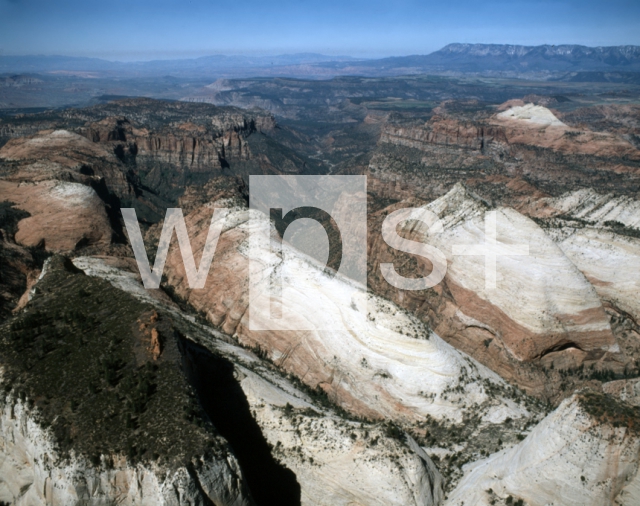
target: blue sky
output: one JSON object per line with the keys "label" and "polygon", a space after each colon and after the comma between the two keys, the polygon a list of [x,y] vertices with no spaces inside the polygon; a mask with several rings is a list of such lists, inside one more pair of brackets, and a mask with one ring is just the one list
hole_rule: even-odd
{"label": "blue sky", "polygon": [[524,45],[575,43],[587,45],[640,44],[640,1],[610,0],[606,1],[496,0],[473,1],[361,0],[286,0],[282,1],[230,0],[185,0],[181,1],[153,0],[100,0],[0,0],[0,49],[3,54],[59,54],[98,57],[121,60],[194,57],[210,54],[277,54],[309,51],[335,55],[344,54],[367,57],[429,53],[451,42],[515,43]]}

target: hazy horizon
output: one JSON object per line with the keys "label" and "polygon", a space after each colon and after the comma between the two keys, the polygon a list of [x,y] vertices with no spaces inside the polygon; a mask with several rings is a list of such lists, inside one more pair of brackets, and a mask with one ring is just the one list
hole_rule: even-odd
{"label": "hazy horizon", "polygon": [[0,54],[8,56],[51,55],[94,57],[114,61],[139,61],[194,58],[212,55],[270,56],[300,53],[316,53],[334,57],[377,58],[431,53],[453,42],[529,45],[554,44],[577,44],[592,46],[640,45],[640,37],[637,28],[640,17],[640,3],[622,0],[553,2],[546,0],[515,1],[489,0],[479,8],[477,3],[466,0],[455,2],[420,2],[416,0],[402,0],[393,4],[381,1],[323,2],[258,2],[254,0],[233,4],[201,0],[178,2],[165,0],[132,2],[119,0],[99,5],[71,0],[52,3],[41,0],[0,0]]}
{"label": "hazy horizon", "polygon": [[[263,52],[225,53],[220,53],[186,54],[182,57],[177,54],[164,57],[137,58],[123,58],[66,54],[55,53],[49,54],[40,53],[18,54],[6,54],[0,51],[0,56],[23,57],[59,57],[82,58],[92,58],[106,61],[114,63],[141,63],[157,61],[187,60],[217,56],[226,57],[267,58],[271,57],[276,58],[290,56],[288,57],[310,55],[339,59],[372,60],[393,57],[398,57],[420,55],[426,55],[439,50],[451,44],[455,44],[459,42],[451,42],[440,47],[432,51],[421,53],[394,54],[374,56],[357,56],[345,54],[331,54],[311,52],[298,52],[276,53]],[[506,43],[482,42],[477,42],[468,44],[496,45],[537,46],[539,45],[531,45]],[[610,45],[610,47],[629,46],[633,46],[640,47],[640,44],[628,44]],[[606,46],[588,46],[584,44],[564,43],[567,45],[580,45],[588,47],[608,47]]]}

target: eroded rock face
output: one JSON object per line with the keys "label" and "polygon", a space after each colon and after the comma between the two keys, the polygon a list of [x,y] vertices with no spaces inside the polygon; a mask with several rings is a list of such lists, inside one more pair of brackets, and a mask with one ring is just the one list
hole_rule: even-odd
{"label": "eroded rock face", "polygon": [[269,379],[242,368],[237,371],[242,379],[240,384],[255,414],[257,422],[266,438],[275,450],[275,456],[294,472],[301,487],[301,504],[322,506],[359,504],[384,505],[439,505],[443,498],[443,478],[425,452],[408,437],[407,448],[401,442],[388,438],[380,428],[314,413],[312,404],[288,393],[285,384],[271,383]]}
{"label": "eroded rock face", "polygon": [[0,181],[0,200],[6,200],[15,203],[17,208],[28,212],[30,216],[19,221],[15,237],[17,243],[26,246],[43,246],[49,251],[72,251],[78,247],[92,245],[105,246],[111,243],[112,235],[112,228],[106,213],[104,203],[92,187],[80,183],[49,180],[35,183],[17,183],[10,181]]}
{"label": "eroded rock face", "polygon": [[88,126],[86,134],[92,141],[105,143],[115,141],[128,142],[128,149],[146,163],[161,162],[184,168],[188,168],[193,171],[218,169],[222,168],[221,161],[226,157],[244,159],[249,157],[248,148],[241,133],[243,130],[249,132],[248,124],[238,125],[238,130],[232,129],[215,135],[202,126],[191,123],[183,123],[166,131],[155,132],[145,128],[135,128],[126,119],[110,117]]}
{"label": "eroded rock face", "polygon": [[[443,115],[437,115],[422,125],[404,125],[391,122],[385,125],[378,142],[393,144],[433,153],[434,147],[441,146],[455,147],[468,152],[448,153],[448,157],[463,161],[470,150],[476,151],[475,156],[482,155],[499,156],[501,161],[504,155],[515,154],[519,145],[534,146],[568,154],[595,155],[605,157],[627,157],[633,160],[640,159],[640,152],[627,140],[622,136],[606,132],[595,132],[585,128],[576,128],[568,126],[555,116],[553,112],[544,106],[530,104],[514,105],[490,118],[479,118],[472,121],[447,115],[445,109],[437,108]],[[444,156],[440,164],[448,159]],[[477,157],[473,163],[478,165]]]}
{"label": "eroded rock face", "polygon": [[[232,339],[207,327],[190,324],[186,327],[181,326],[188,340],[185,344],[185,360],[197,384],[200,372],[204,381],[203,403],[214,402],[220,419],[213,415],[214,424],[226,436],[244,468],[247,459],[254,462],[253,471],[267,475],[268,471],[262,451],[269,449],[278,463],[291,470],[299,487],[299,501],[305,506],[320,505],[324,506],[362,504],[381,505],[439,505],[443,498],[443,479],[430,458],[409,436],[404,444],[400,439],[389,438],[381,425],[347,419],[318,404],[277,370],[265,364],[258,356],[234,343]],[[170,305],[150,298],[132,274],[107,265],[107,258],[79,257],[74,262],[89,275],[102,277],[117,287],[155,305],[160,312],[170,311],[176,323],[189,319]],[[235,427],[247,422],[241,415],[243,410],[250,418],[251,431],[244,427],[234,432]],[[258,430],[259,439],[254,439],[254,430]]]}
{"label": "eroded rock face", "polygon": [[196,121],[179,121],[160,128],[137,127],[124,117],[109,116],[99,121],[88,124],[83,131],[87,138],[96,143],[121,143],[121,153],[127,152],[135,157],[139,163],[150,165],[161,163],[168,164],[181,170],[187,169],[193,172],[205,172],[221,168],[233,160],[240,161],[251,159],[252,155],[246,138],[257,131],[269,132],[276,126],[272,116],[263,114],[247,115],[239,111],[222,113],[212,116],[205,122],[200,118]]}
{"label": "eroded rock face", "polygon": [[635,379],[623,380],[618,380],[605,383],[602,386],[604,392],[622,401],[635,406],[640,406],[640,380],[636,378]]}
{"label": "eroded rock face", "polygon": [[[517,359],[526,361],[539,357],[552,350],[571,345],[583,351],[616,346],[608,318],[592,285],[535,222],[508,208],[487,209],[481,201],[473,197],[459,184],[445,196],[425,206],[443,221],[444,232],[425,237],[426,241],[440,248],[449,260],[446,283],[462,313],[489,326]],[[472,247],[479,245],[489,255],[496,255],[496,288],[487,285],[485,256],[456,254],[455,247]],[[492,227],[490,213],[495,213],[495,239],[491,239]],[[517,246],[528,247],[528,254],[522,254]]]}
{"label": "eroded rock face", "polygon": [[556,198],[543,198],[532,201],[521,209],[539,221],[549,236],[555,241],[569,259],[582,271],[593,286],[611,315],[617,337],[624,348],[629,360],[636,360],[638,339],[638,320],[640,312],[636,295],[640,289],[640,279],[638,275],[640,264],[640,204],[633,198],[621,196],[603,195],[589,189],[568,193]]}
{"label": "eroded rock face", "polygon": [[[0,428],[3,437],[0,441],[0,500],[19,506],[75,505],[79,503],[95,506],[114,501],[124,505],[149,505],[184,506],[209,500],[216,504],[235,506],[248,506],[254,504],[242,479],[238,462],[230,455],[225,459],[203,459],[193,462],[190,468],[166,469],[156,465],[128,465],[124,458],[115,457],[112,469],[107,469],[105,465],[94,467],[84,458],[61,459],[56,450],[53,436],[46,430],[42,429],[34,414],[21,402],[9,396],[3,396],[0,418]],[[106,455],[102,457],[103,465],[110,457]]]}
{"label": "eroded rock face", "polygon": [[82,136],[66,130],[44,130],[33,136],[12,139],[4,145],[0,151],[0,157],[6,160],[24,160],[28,159],[47,160],[58,162],[65,167],[71,167],[76,158],[111,158],[114,162],[116,157],[102,146],[91,142]]}
{"label": "eroded rock face", "polygon": [[133,191],[120,162],[112,149],[90,141],[81,135],[65,130],[44,130],[33,136],[12,139],[0,149],[0,158],[9,163],[10,169],[5,178],[16,182],[27,181],[34,182],[52,179],[86,184],[99,183],[100,179],[104,179],[110,191],[122,197],[131,195]]}
{"label": "eroded rock face", "polygon": [[[448,194],[424,206],[442,221],[443,232],[429,234],[427,227],[419,222],[407,222],[402,232],[405,237],[438,247],[447,257],[448,269],[444,281],[430,290],[405,291],[394,288],[381,277],[379,263],[392,262],[403,275],[411,277],[427,275],[432,267],[429,261],[408,255],[400,256],[386,245],[379,234],[369,234],[369,286],[377,293],[383,294],[431,323],[435,331],[448,342],[531,392],[541,393],[547,389],[544,378],[536,374],[537,362],[554,363],[561,368],[574,367],[584,361],[597,359],[618,348],[607,315],[597,292],[588,280],[546,233],[531,220],[512,209],[504,208],[492,209],[478,197],[460,185],[454,187]],[[496,288],[486,287],[485,256],[454,254],[453,245],[484,247],[489,254],[496,254]],[[384,209],[370,224],[370,229],[376,230],[385,215],[397,208],[420,205],[407,201]],[[487,243],[487,218],[496,213],[496,244]],[[511,255],[510,250],[519,245],[529,246],[529,255]]]}
{"label": "eroded rock face", "polygon": [[[635,118],[621,118],[625,128],[611,128],[611,121],[600,127],[563,121],[557,112],[538,105],[526,104],[522,101],[511,101],[497,108],[497,114],[471,106],[469,110],[463,110],[469,104],[444,102],[433,110],[433,116],[427,122],[389,117],[382,126],[377,146],[366,159],[349,165],[349,173],[367,173],[376,204],[382,199],[400,200],[414,197],[431,201],[447,193],[456,182],[463,182],[496,204],[519,208],[519,201],[551,195],[555,196],[589,186],[605,192],[615,191],[619,195],[635,194],[638,171],[636,165],[640,155],[634,140],[637,128]],[[510,184],[525,179],[531,187],[529,192]]]}
{"label": "eroded rock face", "polygon": [[543,218],[561,215],[580,219],[594,225],[604,225],[608,222],[615,222],[631,228],[640,229],[640,202],[632,198],[624,196],[615,196],[611,194],[601,194],[592,189],[584,189],[564,194],[555,198],[544,198],[536,199],[523,209],[529,215]]}
{"label": "eroded rock face", "polygon": [[500,143],[507,143],[507,138],[503,129],[499,126],[490,126],[486,127],[470,122],[466,123],[443,117],[436,117],[422,126],[405,126],[390,124],[385,125],[380,137],[380,143],[391,143],[418,149],[423,149],[433,144],[458,146],[480,151],[493,142]]}
{"label": "eroded rock face", "polygon": [[569,154],[576,154],[595,155],[605,157],[617,157],[624,156],[634,160],[640,159],[640,152],[629,142],[620,136],[614,134],[602,132],[595,132],[584,129],[572,129],[561,121],[548,109],[539,105],[528,104],[521,106],[514,106],[496,115],[493,124],[504,126],[506,138],[510,144],[520,144],[533,145]]}
{"label": "eroded rock face", "polygon": [[[460,421],[466,410],[460,407],[460,399],[466,397],[466,409],[486,410],[492,405],[483,385],[487,382],[502,384],[498,376],[448,345],[422,323],[393,304],[371,294],[338,276],[332,278],[310,260],[285,246],[285,262],[267,249],[251,253],[247,245],[251,225],[248,209],[236,209],[229,216],[220,239],[205,289],[189,290],[181,257],[177,249],[171,248],[165,267],[168,282],[179,294],[225,332],[234,335],[244,345],[261,349],[282,369],[295,375],[313,388],[321,388],[337,403],[352,412],[366,417],[416,421],[428,414]],[[249,254],[260,264],[264,276],[278,276],[296,280],[287,297],[297,317],[281,330],[255,331],[249,326]],[[192,212],[186,219],[195,256],[199,259],[213,211],[212,207],[205,207]],[[252,316],[259,324],[269,317],[254,306]],[[512,419],[525,416],[526,411],[518,408],[511,414]]]}
{"label": "eroded rock face", "polygon": [[4,163],[0,183],[0,201],[9,201],[30,214],[18,227],[15,237],[16,242],[28,246],[43,246],[47,251],[67,252],[83,247],[92,246],[101,249],[120,239],[120,225],[114,215],[121,202],[133,200],[135,191],[128,178],[127,169],[111,149],[92,142],[86,138],[69,130],[43,130],[34,136],[12,139],[0,149],[0,159]]}
{"label": "eroded rock face", "polygon": [[618,310],[630,316],[636,323],[640,321],[640,302],[638,298],[640,287],[640,239],[622,236],[607,230],[600,230],[593,228],[584,228],[558,232],[558,245],[591,282],[601,298]]}
{"label": "eroded rock face", "polygon": [[[465,467],[465,475],[444,504],[459,506],[463,504],[483,505],[500,504],[510,496],[514,500],[523,499],[525,504],[536,506],[559,504],[570,506],[632,505],[640,502],[640,478],[638,471],[640,444],[637,428],[626,425],[633,421],[633,411],[610,401],[600,417],[591,414],[592,408],[586,407],[584,403],[602,403],[603,396],[578,394],[566,400],[540,423],[521,443]],[[625,415],[606,413],[609,408],[616,409]]]}

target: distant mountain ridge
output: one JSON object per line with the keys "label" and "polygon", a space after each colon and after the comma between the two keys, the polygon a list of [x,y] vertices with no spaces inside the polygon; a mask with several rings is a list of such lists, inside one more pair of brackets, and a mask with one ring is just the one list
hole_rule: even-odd
{"label": "distant mountain ridge", "polygon": [[550,45],[530,46],[499,44],[468,44],[454,43],[427,55],[414,55],[402,57],[392,57],[374,61],[357,63],[357,65],[415,68],[427,70],[471,72],[494,71],[538,71],[565,72],[588,71],[640,71],[640,46],[627,45],[623,46],[593,47],[578,45]]}
{"label": "distant mountain ridge", "polygon": [[546,54],[550,56],[567,55],[573,56],[577,54],[584,55],[598,55],[607,56],[619,54],[628,58],[632,58],[636,59],[640,58],[640,46],[629,45],[617,46],[605,46],[591,47],[579,45],[550,45],[530,46],[498,44],[471,44],[453,43],[432,54],[441,53],[449,53],[466,54],[479,56],[492,55],[496,56],[505,54],[513,56],[522,57],[532,53],[533,52]]}
{"label": "distant mountain ridge", "polygon": [[[508,73],[512,74],[533,73],[619,72],[630,73],[640,72],[640,46],[629,45],[600,47],[591,47],[580,45],[550,45],[530,46],[503,44],[470,44],[454,43],[430,54],[392,57],[371,60],[359,59],[347,56],[330,56],[313,53],[288,54],[271,56],[214,55],[191,59],[161,60],[134,62],[120,62],[91,58],[60,56],[0,56],[0,74],[37,73],[69,73],[91,72],[105,75],[196,77],[307,76],[330,77],[340,75],[378,76],[407,74],[452,72],[467,73]],[[637,81],[634,77],[627,77],[623,81]]]}

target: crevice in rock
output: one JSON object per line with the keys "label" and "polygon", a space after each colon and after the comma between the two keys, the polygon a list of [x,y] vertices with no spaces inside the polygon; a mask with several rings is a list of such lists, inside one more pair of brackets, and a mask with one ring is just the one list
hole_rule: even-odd
{"label": "crevice in rock", "polygon": [[[121,220],[121,203],[119,198],[109,190],[104,179],[100,179],[99,181],[92,181],[91,185],[98,196],[105,204],[105,208],[112,230],[112,241],[121,244],[126,244],[127,240],[123,228],[123,224]],[[76,246],[77,249],[83,245]]]}
{"label": "crevice in rock", "polygon": [[196,487],[203,502],[203,506],[216,506],[214,502],[210,498],[203,488],[198,475],[192,462],[187,465],[187,471],[191,477],[193,482]]}
{"label": "crevice in rock", "polygon": [[300,486],[293,472],[275,460],[271,453],[270,447],[251,413],[249,404],[239,382],[234,376],[234,365],[225,358],[215,355],[205,348],[192,342],[183,336],[179,336],[179,342],[185,373],[196,390],[203,409],[221,435],[228,441],[241,467],[252,495],[258,506],[297,506],[301,505]]}
{"label": "crevice in rock", "polygon": [[562,343],[549,348],[543,351],[537,358],[541,358],[552,353],[563,351],[570,349],[576,349],[582,351],[582,348],[573,342],[565,342],[567,343]]}
{"label": "crevice in rock", "polygon": [[611,312],[615,313],[615,316],[628,320],[632,325],[636,331],[640,331],[640,325],[638,321],[629,313],[623,310],[614,304],[610,302],[605,302],[604,307],[609,310],[610,314]]}

